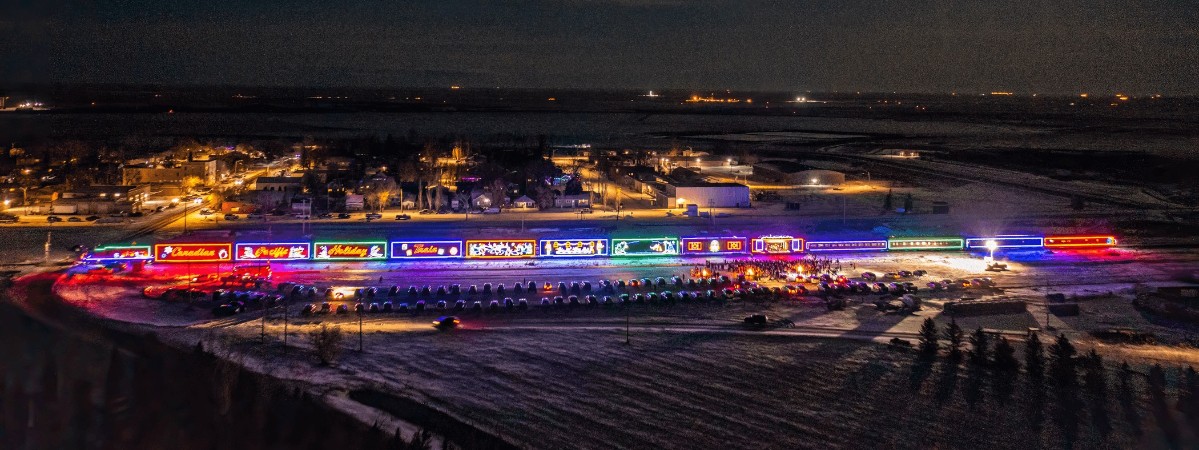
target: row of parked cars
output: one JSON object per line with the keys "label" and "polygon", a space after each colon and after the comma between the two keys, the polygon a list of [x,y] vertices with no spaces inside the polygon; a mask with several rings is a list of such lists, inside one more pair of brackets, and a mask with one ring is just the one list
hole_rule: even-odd
{"label": "row of parked cars", "polygon": [[[434,286],[410,286],[405,289],[397,285],[387,288],[369,287],[355,288],[349,296],[354,299],[373,299],[379,297],[393,298],[404,295],[410,298],[425,298],[454,299],[464,296],[468,298],[531,294],[556,292],[561,295],[583,295],[595,292],[613,294],[624,291],[661,289],[668,286],[666,278],[653,279],[646,278],[626,280],[599,280],[598,285],[588,281],[560,282],[555,285],[547,282],[540,286],[536,281],[516,282],[510,287],[502,283],[463,286],[458,284]],[[319,289],[315,287],[285,284],[280,285],[281,290],[294,297],[314,298],[320,296],[328,300],[340,300],[346,298],[347,294],[331,288]],[[732,281],[727,277],[717,277],[702,279],[690,279],[685,281],[679,277],[673,277],[670,283],[677,288],[693,290],[728,286]]]}
{"label": "row of parked cars", "polygon": [[[633,304],[667,305],[678,303],[703,302],[718,302],[732,300],[761,300],[785,298],[789,294],[781,288],[750,287],[743,289],[726,288],[720,291],[714,290],[673,292],[669,291],[631,294],[626,293],[616,296],[576,295],[544,297],[536,304],[542,307],[598,307],[625,306]],[[299,314],[307,316],[322,314],[377,313],[404,313],[417,314],[430,310],[442,313],[449,311],[494,312],[503,311],[526,310],[532,306],[527,298],[516,299],[507,296],[501,300],[479,301],[457,300],[452,302],[445,300],[430,301],[420,300],[413,303],[385,301],[381,303],[363,303],[334,305],[329,302],[305,304]]]}
{"label": "row of parked cars", "polygon": [[234,291],[219,289],[212,292],[211,297],[213,302],[219,304],[212,309],[213,316],[225,317],[244,312],[248,308],[272,308],[281,304],[284,299],[283,295],[253,291]]}

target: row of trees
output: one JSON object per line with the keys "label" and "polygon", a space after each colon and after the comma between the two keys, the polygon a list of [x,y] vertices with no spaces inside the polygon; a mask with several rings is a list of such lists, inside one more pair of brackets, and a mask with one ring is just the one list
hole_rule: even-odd
{"label": "row of trees", "polygon": [[[985,380],[989,379],[1002,402],[1011,396],[1022,369],[1027,405],[1027,416],[1032,426],[1039,428],[1044,419],[1045,406],[1051,398],[1050,415],[1053,423],[1059,428],[1069,448],[1077,442],[1083,417],[1088,415],[1095,430],[1105,439],[1112,431],[1113,427],[1109,401],[1109,378],[1103,358],[1093,349],[1082,356],[1063,333],[1047,348],[1036,334],[1032,334],[1025,340],[1022,363],[1016,356],[1016,348],[1003,336],[993,337],[981,328],[968,335],[953,320],[940,331],[932,318],[923,321],[918,340],[916,372],[928,369],[932,362],[943,356],[942,385],[955,383],[961,363],[967,365],[966,401],[973,406],[982,400],[981,391]],[[1191,366],[1182,371],[1176,397],[1172,400],[1168,398],[1166,370],[1159,364],[1151,367],[1144,376],[1151,399],[1152,416],[1171,445],[1178,445],[1182,436],[1172,410],[1180,412],[1189,427],[1199,430],[1199,375]],[[1134,436],[1143,434],[1141,427],[1140,399],[1133,381],[1134,375],[1141,375],[1124,362],[1118,370],[1117,399],[1123,413],[1122,417]],[[1045,396],[1046,386],[1051,397]]]}

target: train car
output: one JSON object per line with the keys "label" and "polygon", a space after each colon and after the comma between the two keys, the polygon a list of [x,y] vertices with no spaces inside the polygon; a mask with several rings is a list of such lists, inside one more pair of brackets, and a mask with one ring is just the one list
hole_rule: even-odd
{"label": "train car", "polygon": [[804,253],[804,239],[790,236],[772,236],[757,237],[751,241],[752,246],[751,249],[752,253],[759,254],[784,255],[789,254]]}
{"label": "train car", "polygon": [[889,243],[885,240],[861,240],[859,241],[807,241],[806,246],[808,252],[844,252],[867,251],[886,251]]}
{"label": "train car", "polygon": [[684,255],[732,255],[745,254],[749,253],[748,239],[743,237],[689,237],[681,239],[681,253]]}
{"label": "train car", "polygon": [[933,250],[963,250],[965,246],[965,240],[960,237],[905,237],[901,238],[888,238],[888,250],[895,251],[922,250],[928,251]]}
{"label": "train car", "polygon": [[1014,248],[1043,248],[1045,244],[1045,238],[1036,236],[1008,235],[1000,235],[1002,236],[969,238],[966,239],[966,248],[971,249],[989,249],[993,243],[995,249]]}
{"label": "train car", "polygon": [[1115,247],[1118,243],[1117,239],[1113,236],[1092,235],[1086,236],[1047,236],[1044,240],[1044,246],[1047,248],[1106,248]]}

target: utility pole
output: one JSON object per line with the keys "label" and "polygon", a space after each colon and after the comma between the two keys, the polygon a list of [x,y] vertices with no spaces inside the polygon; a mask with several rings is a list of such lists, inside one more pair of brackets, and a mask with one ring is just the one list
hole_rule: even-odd
{"label": "utility pole", "polygon": [[625,345],[631,345],[630,334],[630,318],[631,310],[630,312],[631,306],[625,301],[626,321],[626,340]]}
{"label": "utility pole", "polygon": [[359,325],[359,346],[358,351],[363,353],[363,319],[364,311],[358,311]]}
{"label": "utility pole", "polygon": [[267,319],[267,312],[266,303],[265,299],[260,301],[262,316],[260,327],[260,338],[263,344],[267,343],[266,342],[265,324]]}
{"label": "utility pole", "polygon": [[51,236],[51,232],[47,231],[47,237],[46,241],[44,245],[44,264],[49,266],[50,262],[50,258]]}
{"label": "utility pole", "polygon": [[283,319],[284,323],[283,340],[283,353],[285,357],[287,353],[288,327],[288,308],[290,300],[290,293],[283,297]]}

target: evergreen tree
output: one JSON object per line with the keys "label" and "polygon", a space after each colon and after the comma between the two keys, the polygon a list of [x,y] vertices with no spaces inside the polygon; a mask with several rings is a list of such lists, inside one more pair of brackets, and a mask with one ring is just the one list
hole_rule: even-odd
{"label": "evergreen tree", "polygon": [[1182,413],[1192,425],[1193,428],[1199,429],[1199,375],[1193,367],[1188,366],[1184,372],[1178,394],[1178,400],[1176,404],[1176,409]]}
{"label": "evergreen tree", "polygon": [[1066,441],[1066,447],[1071,449],[1077,437],[1079,417],[1078,412],[1078,390],[1077,367],[1074,358],[1077,351],[1064,334],[1060,334],[1054,343],[1049,348],[1050,360],[1049,367],[1050,381],[1056,401],[1053,410],[1053,420],[1059,426]]}
{"label": "evergreen tree", "polygon": [[932,318],[926,318],[921,327],[919,334],[918,347],[920,356],[927,359],[934,358],[939,350],[939,337],[936,325]]}
{"label": "evergreen tree", "polygon": [[964,340],[964,332],[956,322],[956,320],[952,320],[944,329],[943,336],[947,342],[949,362],[954,363],[959,363],[963,357],[961,346],[962,347]]}
{"label": "evergreen tree", "polygon": [[1092,348],[1085,357],[1083,366],[1085,387],[1089,400],[1092,422],[1101,435],[1106,436],[1111,432],[1110,416],[1107,407],[1107,384],[1106,371],[1102,357]]}
{"label": "evergreen tree", "polygon": [[990,347],[989,337],[980,326],[969,337],[970,348],[968,351],[968,360],[972,365],[985,366],[989,361]]}
{"label": "evergreen tree", "polygon": [[1005,337],[1000,336],[994,348],[994,367],[998,370],[1007,372],[1019,370],[1020,364],[1015,357],[1015,349]]}
{"label": "evergreen tree", "polygon": [[1140,399],[1135,387],[1132,383],[1132,370],[1127,362],[1123,362],[1120,367],[1118,374],[1119,385],[1118,394],[1118,400],[1122,408],[1124,421],[1128,426],[1132,435],[1136,436],[1140,436],[1144,433],[1141,427],[1141,419],[1137,404]]}
{"label": "evergreen tree", "polygon": [[1152,411],[1157,422],[1167,440],[1172,446],[1176,446],[1180,436],[1180,430],[1173,416],[1169,411],[1166,400],[1166,393],[1167,381],[1164,370],[1160,364],[1156,364],[1149,369],[1148,380],[1149,392],[1151,395],[1151,401]]}
{"label": "evergreen tree", "polygon": [[1026,342],[1025,347],[1025,361],[1026,373],[1031,381],[1040,382],[1044,375],[1044,350],[1037,334],[1032,334]]}

